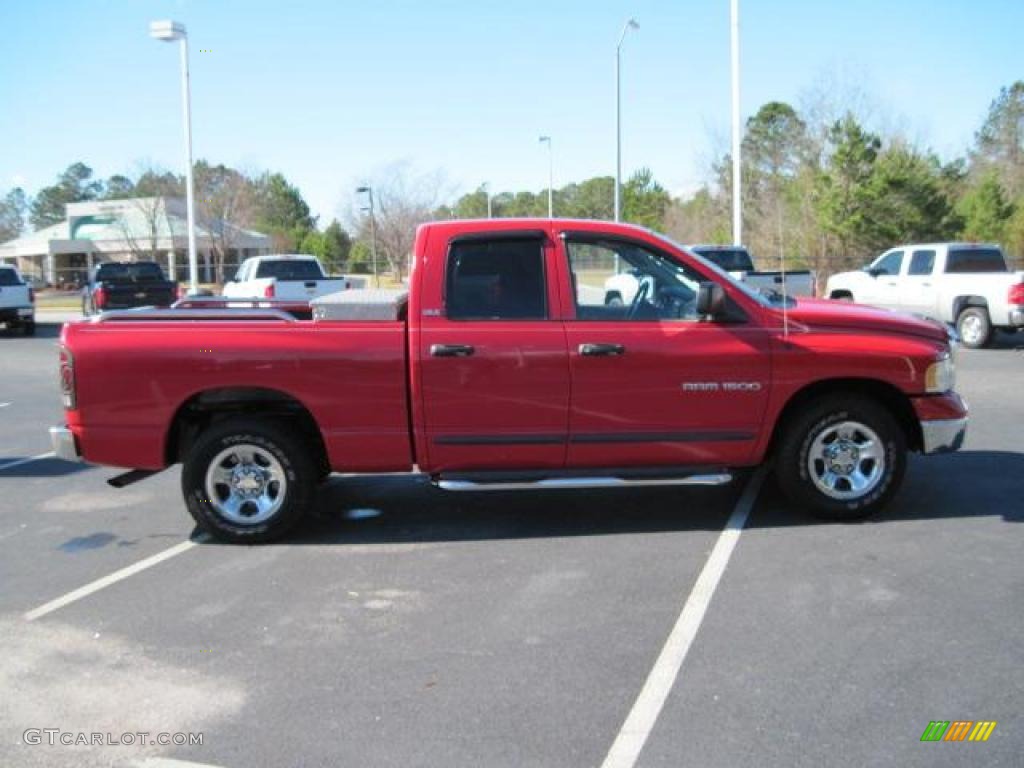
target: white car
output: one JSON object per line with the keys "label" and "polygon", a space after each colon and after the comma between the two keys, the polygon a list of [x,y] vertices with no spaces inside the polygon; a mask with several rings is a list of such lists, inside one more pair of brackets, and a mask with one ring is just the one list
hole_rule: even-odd
{"label": "white car", "polygon": [[345,278],[333,279],[326,276],[320,263],[315,256],[296,254],[279,254],[247,258],[243,261],[235,277],[223,287],[223,296],[234,298],[269,298],[281,300],[306,301],[350,288],[350,282]]}
{"label": "white car", "polygon": [[35,300],[33,288],[23,280],[17,269],[8,265],[0,265],[0,322],[6,325],[8,329],[16,330],[20,329],[25,335],[33,335],[35,331]]}
{"label": "white car", "polygon": [[827,298],[853,301],[925,316],[955,325],[964,345],[973,348],[986,346],[992,339],[995,330],[1016,331],[1024,327],[1024,272],[1011,273],[998,245],[969,243],[937,243],[901,246],[885,252],[862,270],[836,274],[828,280],[825,294]]}

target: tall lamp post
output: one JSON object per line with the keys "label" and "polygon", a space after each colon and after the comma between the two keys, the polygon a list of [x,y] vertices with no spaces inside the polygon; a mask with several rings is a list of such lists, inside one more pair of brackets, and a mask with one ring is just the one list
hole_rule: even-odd
{"label": "tall lamp post", "polygon": [[549,169],[548,200],[548,217],[553,219],[553,159],[552,140],[549,135],[539,136],[539,143],[546,143],[548,148]]}
{"label": "tall lamp post", "polygon": [[188,61],[188,40],[185,26],[178,22],[165,20],[151,22],[149,29],[151,37],[167,42],[179,41],[182,78],[182,92],[186,157],[186,214],[187,218],[190,294],[198,294],[198,270],[194,220],[194,192],[191,135],[190,85]]}
{"label": "tall lamp post", "polygon": [[370,219],[371,239],[371,253],[372,271],[375,287],[379,288],[379,279],[377,266],[375,220],[373,191],[371,187],[367,186],[361,186],[357,188],[356,192],[360,194],[366,194],[368,197],[368,206],[361,209],[369,212]]}
{"label": "tall lamp post", "polygon": [[630,18],[625,24],[617,44],[615,56],[616,104],[616,170],[614,196],[614,221],[619,222],[621,218],[621,114],[621,50],[625,37],[630,29],[639,30],[639,24],[634,18]]}
{"label": "tall lamp post", "polygon": [[741,170],[740,101],[739,14],[738,0],[731,0],[731,72],[732,124],[732,183],[733,243],[737,246],[742,245],[743,240],[742,233]]}

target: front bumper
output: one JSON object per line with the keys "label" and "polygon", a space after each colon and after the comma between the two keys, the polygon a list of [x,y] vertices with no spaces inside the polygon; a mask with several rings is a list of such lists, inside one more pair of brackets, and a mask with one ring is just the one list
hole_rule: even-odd
{"label": "front bumper", "polygon": [[921,421],[922,439],[923,444],[922,449],[923,454],[930,454],[952,452],[960,449],[965,439],[968,421],[967,417],[956,419]]}
{"label": "front bumper", "polygon": [[62,460],[79,462],[81,458],[73,432],[67,426],[54,426],[49,428],[51,442],[55,455]]}

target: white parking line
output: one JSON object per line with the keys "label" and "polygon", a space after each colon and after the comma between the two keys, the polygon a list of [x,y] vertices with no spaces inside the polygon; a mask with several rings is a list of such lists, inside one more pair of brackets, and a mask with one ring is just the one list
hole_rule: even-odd
{"label": "white parking line", "polygon": [[744,527],[764,479],[766,468],[762,467],[750,479],[725,527],[721,533],[643,687],[602,764],[602,768],[633,768],[676,680],[686,656],[699,629],[708,606]]}
{"label": "white parking line", "polygon": [[35,461],[55,457],[55,452],[48,452],[31,457],[25,458],[0,465],[0,471],[29,463]]}
{"label": "white parking line", "polygon": [[72,591],[24,614],[24,621],[33,621],[92,594],[173,557],[187,551],[206,540],[204,536],[191,540],[187,540],[90,583],[78,589]]}
{"label": "white parking line", "polygon": [[0,408],[8,407],[12,404],[9,402],[0,402]]}
{"label": "white parking line", "polygon": [[134,762],[135,768],[219,768],[211,764],[206,764],[169,758],[157,757],[150,757]]}

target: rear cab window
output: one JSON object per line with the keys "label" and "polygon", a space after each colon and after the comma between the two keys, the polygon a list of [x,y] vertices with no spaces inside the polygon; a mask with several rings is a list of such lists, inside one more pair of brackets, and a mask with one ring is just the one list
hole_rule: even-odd
{"label": "rear cab window", "polygon": [[732,272],[747,272],[754,271],[753,263],[749,254],[745,249],[725,248],[695,247],[691,251],[715,264],[725,271]]}
{"label": "rear cab window", "polygon": [[981,273],[1004,273],[1009,271],[1003,254],[998,247],[964,247],[950,248],[945,267],[946,274]]}
{"label": "rear cab window", "polygon": [[95,280],[100,281],[131,281],[135,282],[154,281],[162,281],[164,277],[160,268],[156,263],[106,263],[98,266]]}
{"label": "rear cab window", "polygon": [[22,285],[22,282],[14,269],[7,267],[0,267],[0,286],[13,286]]}
{"label": "rear cab window", "polygon": [[310,259],[283,259],[285,260],[264,261],[259,263],[255,278],[275,278],[283,281],[316,280],[323,279],[324,275],[318,263]]}
{"label": "rear cab window", "polygon": [[486,239],[456,240],[451,245],[447,256],[444,299],[446,318],[456,320],[547,320],[547,287],[544,265],[544,247],[541,238],[497,238],[492,240]]}

